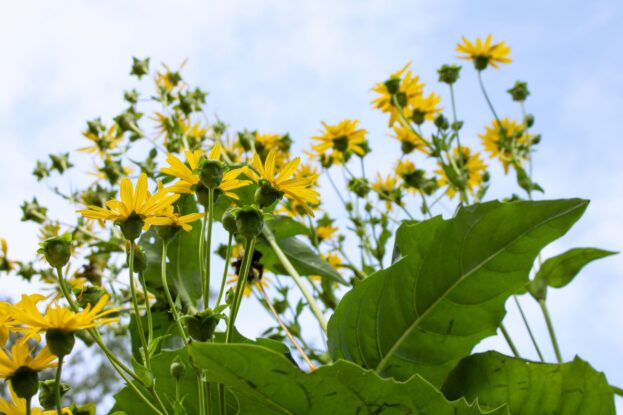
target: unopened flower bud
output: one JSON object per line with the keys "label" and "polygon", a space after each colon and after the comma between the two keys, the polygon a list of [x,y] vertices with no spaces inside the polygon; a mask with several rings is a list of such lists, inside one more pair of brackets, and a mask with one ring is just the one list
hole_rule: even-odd
{"label": "unopened flower bud", "polygon": [[125,238],[129,241],[133,241],[138,238],[141,234],[144,223],[143,219],[137,214],[133,212],[131,215],[124,220],[116,222],[120,228]]}
{"label": "unopened flower bud", "polygon": [[422,125],[424,123],[426,114],[425,112],[418,110],[414,110],[411,116],[411,120],[416,124],[418,125]]}
{"label": "unopened flower bud", "polygon": [[392,95],[394,95],[398,93],[400,88],[401,79],[399,78],[391,78],[384,83],[384,84],[387,89],[388,92]]}
{"label": "unopened flower bud", "polygon": [[261,233],[263,226],[263,217],[261,212],[257,208],[250,206],[244,207],[239,210],[236,216],[237,233],[247,239],[253,238]]}
{"label": "unopened flower bud", "polygon": [[66,233],[58,237],[50,238],[41,243],[38,252],[44,255],[46,260],[54,268],[64,267],[69,261],[71,254],[71,233]]}
{"label": "unopened flower bud", "polygon": [[232,209],[227,209],[224,213],[221,219],[221,222],[225,230],[229,233],[235,233],[237,230],[236,218],[235,217]]}
{"label": "unopened flower bud", "polygon": [[459,78],[459,74],[462,66],[452,65],[443,65],[438,71],[439,77],[439,81],[450,85],[454,84]]}
{"label": "unopened flower bud", "polygon": [[178,380],[185,375],[186,367],[185,365],[181,360],[177,359],[176,359],[171,363],[170,368],[170,375],[174,378]]}
{"label": "unopened flower bud", "polygon": [[530,94],[526,82],[517,81],[513,87],[507,91],[512,97],[513,101],[520,102],[525,101]]}
{"label": "unopened flower bud", "polygon": [[223,175],[223,168],[220,162],[215,160],[205,160],[202,164],[200,170],[199,176],[202,184],[209,189],[213,189],[218,187],[222,181]]}
{"label": "unopened flower bud", "polygon": [[443,114],[439,114],[435,119],[434,122],[435,126],[442,130],[446,130],[448,129],[450,125],[448,120]]}
{"label": "unopened flower bud", "polygon": [[254,198],[255,198],[255,203],[261,208],[263,208],[271,205],[275,202],[279,200],[283,197],[283,192],[276,189],[269,184],[268,183],[264,183],[256,190]]}
{"label": "unopened flower bud", "polygon": [[75,342],[74,332],[67,331],[60,329],[48,329],[46,332],[46,342],[49,349],[51,353],[59,357],[63,357],[70,354],[73,349]]}

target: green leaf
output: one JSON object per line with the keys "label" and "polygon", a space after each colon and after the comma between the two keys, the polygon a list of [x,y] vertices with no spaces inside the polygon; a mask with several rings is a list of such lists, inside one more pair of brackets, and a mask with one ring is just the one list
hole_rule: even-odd
{"label": "green leaf", "polygon": [[571,362],[562,364],[549,364],[528,362],[523,359],[508,357],[496,352],[488,352],[470,356],[462,360],[450,374],[443,387],[443,391],[447,398],[454,399],[464,397],[470,402],[477,400],[483,408],[493,408],[506,403],[512,415],[554,414],[559,415],[600,415],[615,414],[614,395],[603,373],[595,371],[588,363],[577,357]]}
{"label": "green leaf", "polygon": [[462,208],[454,218],[445,221],[439,217],[416,224],[401,225],[396,236],[398,249],[403,257],[388,268],[380,271],[358,284],[343,297],[329,323],[328,337],[329,351],[334,359],[343,358],[403,381],[417,372],[436,385],[441,385],[448,372],[483,339],[494,334],[505,314],[504,304],[507,298],[528,282],[528,275],[536,256],[545,245],[563,235],[583,213],[589,202],[577,199],[568,200],[506,203],[490,202]]}
{"label": "green leaf", "polygon": [[[200,227],[199,222],[194,222],[191,232],[180,231],[169,244],[167,250],[168,261],[167,266],[167,277],[173,298],[179,298],[183,304],[196,306],[198,300],[201,296],[201,284],[199,271],[198,250]],[[144,274],[149,289],[153,290],[163,298],[161,274],[162,240],[156,234],[154,227],[140,237],[140,244],[145,251],[147,262],[147,267]],[[197,206],[195,200],[189,196],[182,196],[179,203],[182,214],[197,212]]]}
{"label": "green leaf", "polygon": [[596,248],[574,248],[554,257],[548,259],[544,262],[535,276],[535,280],[541,279],[547,282],[547,285],[557,288],[561,288],[569,284],[585,265],[595,260],[619,253],[617,252],[604,250]]}
{"label": "green leaf", "polygon": [[[330,366],[322,367],[312,374],[301,371],[280,354],[259,346],[240,344],[195,344],[191,344],[190,355],[199,366],[205,369],[208,380],[225,384],[236,395],[240,413],[257,415],[272,414],[354,414],[362,413],[387,414],[428,414],[432,415],[457,414],[482,414],[476,404],[468,405],[463,399],[453,402],[447,401],[439,391],[418,375],[405,382],[383,379],[372,372],[347,361],[340,361]],[[493,412],[497,414],[506,414],[506,409]]]}

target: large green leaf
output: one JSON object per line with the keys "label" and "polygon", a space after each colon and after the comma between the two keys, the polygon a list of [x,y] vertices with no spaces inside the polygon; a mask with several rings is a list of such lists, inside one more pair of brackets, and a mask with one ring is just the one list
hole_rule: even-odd
{"label": "large green leaf", "polygon": [[595,371],[588,363],[577,357],[572,362],[561,364],[549,364],[528,362],[522,359],[508,357],[496,352],[488,352],[465,357],[450,374],[443,387],[444,394],[450,399],[465,397],[471,402],[477,400],[482,407],[493,408],[506,403],[512,415],[554,414],[559,415],[600,415],[615,414],[614,395],[603,373]]}
{"label": "large green leaf", "polygon": [[[174,299],[179,297],[183,304],[192,304],[196,306],[198,300],[201,296],[201,283],[199,269],[198,255],[200,228],[199,222],[194,222],[191,232],[180,231],[170,243],[167,248],[167,277]],[[158,292],[162,292],[161,268],[162,248],[162,240],[157,236],[154,227],[140,237],[140,244],[145,251],[147,259],[147,267],[144,274],[149,289]],[[183,214],[197,212],[196,202],[192,197],[184,196],[180,199],[180,209]]]}
{"label": "large green leaf", "polygon": [[[452,402],[447,401],[439,391],[421,377],[416,375],[406,382],[398,382],[388,379],[382,379],[373,372],[346,361],[340,361],[330,366],[322,367],[312,374],[301,371],[280,354],[259,346],[238,344],[228,345],[203,343],[191,345],[190,354],[196,363],[206,369],[206,375],[210,381],[223,383],[234,392],[238,401],[240,413],[257,415],[280,414],[390,414],[428,414],[432,415],[457,414],[482,414],[476,404],[469,405],[462,399]],[[493,412],[497,414],[507,414],[504,408]]]}
{"label": "large green leaf", "polygon": [[574,248],[554,257],[548,259],[544,262],[535,276],[535,280],[545,280],[550,287],[561,288],[569,284],[585,265],[597,259],[616,254],[618,252],[609,251],[596,248]]}
{"label": "large green leaf", "polygon": [[329,323],[329,350],[334,359],[343,358],[375,370],[382,375],[404,380],[417,372],[436,385],[440,385],[448,373],[480,340],[495,333],[505,314],[504,304],[507,298],[528,282],[528,275],[537,254],[547,244],[563,235],[582,214],[589,202],[571,198],[567,200],[531,202],[490,202],[461,209],[454,218],[445,221],[439,217],[416,224],[402,224],[397,233],[397,247],[403,257],[388,268],[378,272],[354,287],[341,301]]}

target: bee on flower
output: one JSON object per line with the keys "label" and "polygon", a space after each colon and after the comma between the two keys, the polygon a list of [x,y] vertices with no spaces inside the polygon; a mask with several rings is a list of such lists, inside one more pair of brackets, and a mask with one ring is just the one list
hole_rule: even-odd
{"label": "bee on flower", "polygon": [[400,70],[392,74],[388,80],[384,82],[378,83],[372,88],[372,91],[380,95],[372,101],[373,107],[382,111],[390,114],[389,125],[391,128],[400,116],[400,112],[411,106],[415,99],[421,95],[425,84],[420,82],[419,76],[413,76],[409,68],[411,61]]}
{"label": "bee on flower", "polygon": [[488,152],[491,158],[497,157],[503,165],[505,173],[508,173],[509,164],[521,163],[529,157],[530,147],[536,136],[527,133],[524,124],[508,118],[504,118],[500,120],[493,120],[490,126],[485,126],[485,133],[480,135],[484,149]]}
{"label": "bee on flower", "polygon": [[[264,273],[264,268],[261,262],[262,253],[260,251],[254,250],[252,255],[251,264],[247,278],[247,282],[244,288],[244,296],[248,297],[252,294],[254,286],[261,286],[262,290],[267,287],[269,282]],[[237,284],[243,261],[244,251],[238,250],[239,254],[232,263],[235,271],[228,280],[227,283],[235,286]]]}
{"label": "bee on flower", "polygon": [[480,72],[490,65],[496,69],[499,69],[498,64],[502,64],[511,63],[510,54],[510,47],[506,45],[503,41],[499,43],[493,44],[492,35],[490,33],[484,41],[479,37],[473,42],[469,41],[464,35],[462,38],[462,43],[457,44],[456,52],[464,54],[458,57],[460,59],[473,61],[475,68]]}
{"label": "bee on flower", "polygon": [[363,158],[367,152],[367,144],[366,139],[367,131],[358,127],[359,120],[352,120],[346,119],[333,126],[322,121],[324,129],[320,135],[311,138],[319,143],[312,145],[312,149],[316,152],[317,157],[324,156],[334,164],[342,164],[347,161],[353,153]]}

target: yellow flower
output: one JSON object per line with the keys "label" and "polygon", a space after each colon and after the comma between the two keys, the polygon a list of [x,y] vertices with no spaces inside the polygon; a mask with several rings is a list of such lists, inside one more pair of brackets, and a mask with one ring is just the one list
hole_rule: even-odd
{"label": "yellow flower", "polygon": [[12,346],[10,354],[4,351],[4,349],[0,348],[0,378],[5,379],[10,379],[20,367],[27,367],[38,372],[45,369],[51,368],[56,366],[56,362],[53,361],[57,358],[50,351],[47,346],[41,349],[36,356],[32,356],[30,347],[26,341],[18,341]]}
{"label": "yellow flower", "polygon": [[[279,208],[275,210],[275,213],[280,214],[285,214],[292,217],[296,217],[298,216],[305,217],[308,213],[308,209],[312,209],[314,214],[319,210],[319,206],[315,205],[308,206],[304,203],[300,203],[294,200],[285,199]],[[315,183],[311,186],[315,187]]]}
{"label": "yellow flower", "polygon": [[313,181],[313,185],[317,187],[317,180],[320,175],[317,168],[310,163],[301,163],[295,175],[299,177],[306,177]]}
{"label": "yellow flower", "polygon": [[497,69],[499,68],[498,63],[509,63],[513,61],[509,58],[510,52],[510,47],[503,42],[492,44],[492,35],[489,34],[484,43],[479,36],[474,43],[470,42],[466,37],[462,36],[462,43],[458,44],[457,43],[456,52],[463,53],[465,56],[459,56],[459,59],[470,60],[474,62],[476,69],[481,70],[485,69],[488,64]]}
{"label": "yellow flower", "polygon": [[386,209],[390,211],[392,210],[392,204],[395,203],[399,205],[402,205],[400,188],[398,186],[398,181],[396,177],[389,174],[384,178],[381,174],[377,172],[375,181],[371,183],[371,187],[377,194],[380,200],[385,201]]}
{"label": "yellow flower", "polygon": [[257,183],[266,184],[276,191],[283,193],[286,197],[299,203],[309,215],[314,216],[313,211],[307,204],[319,204],[319,193],[311,187],[314,182],[313,178],[296,176],[295,174],[301,158],[297,157],[289,161],[277,174],[275,166],[275,161],[277,157],[277,153],[274,149],[268,153],[264,165],[258,155],[254,153],[253,164],[254,171],[250,169],[245,173],[252,180]]}
{"label": "yellow flower", "polygon": [[[167,159],[169,167],[161,168],[161,172],[180,179],[168,189],[177,193],[193,193],[197,184],[200,180],[197,171],[199,167],[199,162],[202,156],[202,151],[198,150],[192,151],[186,150],[185,154],[188,166],[173,154],[168,154]],[[237,195],[231,191],[251,184],[250,180],[237,179],[241,174],[248,170],[246,166],[226,171],[223,175],[219,188],[226,196],[235,200],[239,199]],[[220,160],[221,156],[221,147],[217,144],[212,147],[207,160]]]}
{"label": "yellow flower", "polygon": [[393,127],[394,133],[393,137],[400,141],[403,154],[409,154],[415,149],[427,154],[425,142],[420,135],[415,132],[411,127],[402,125]]}
{"label": "yellow flower", "polygon": [[266,151],[283,149],[282,147],[281,140],[282,136],[278,134],[270,133],[256,133],[255,138],[256,142],[260,144]]}
{"label": "yellow flower", "polygon": [[107,156],[109,151],[115,149],[123,138],[123,135],[117,133],[117,124],[113,124],[106,132],[100,136],[89,131],[83,132],[83,136],[94,143],[90,146],[79,148],[77,151],[89,153],[96,153],[103,157]]}
{"label": "yellow flower", "polygon": [[498,157],[502,164],[506,173],[508,172],[508,168],[511,163],[518,158],[521,160],[526,157],[526,147],[522,148],[521,144],[525,144],[531,140],[532,135],[525,133],[525,126],[514,120],[504,118],[498,121],[493,119],[491,126],[485,126],[485,133],[479,135],[482,141],[485,150],[489,153],[491,158]]}
{"label": "yellow flower", "polygon": [[90,205],[85,209],[77,211],[84,216],[91,219],[121,221],[128,219],[131,215],[136,214],[143,220],[154,217],[161,216],[163,211],[181,196],[178,194],[169,194],[171,189],[167,188],[160,189],[153,195],[149,194],[147,188],[147,178],[146,174],[142,173],[137,180],[136,188],[134,190],[131,181],[127,178],[121,179],[120,190],[120,194],[121,200],[111,199],[106,204],[107,208]]}
{"label": "yellow flower", "polygon": [[[393,126],[396,120],[399,116],[399,109],[394,101],[394,96],[400,106],[404,109],[410,106],[414,99],[422,94],[424,84],[420,82],[419,76],[413,76],[409,69],[410,61],[400,70],[391,75],[389,80],[375,85],[371,90],[381,95],[372,101],[373,107],[382,111],[390,114],[389,126]],[[392,91],[395,87],[396,91]]]}
{"label": "yellow flower", "polygon": [[416,124],[422,124],[426,120],[433,120],[436,114],[442,111],[442,108],[438,106],[441,100],[441,96],[431,93],[428,96],[420,95],[413,99],[407,111],[407,116],[413,119]]}
{"label": "yellow flower", "polygon": [[5,345],[8,340],[11,331],[16,324],[10,313],[10,305],[6,303],[0,303],[0,346]]}
{"label": "yellow flower", "polygon": [[172,212],[167,212],[166,216],[155,217],[148,219],[150,225],[161,226],[167,226],[171,225],[179,227],[188,232],[192,230],[192,227],[189,223],[202,219],[204,215],[203,213],[192,213],[184,215],[180,215]]}
{"label": "yellow flower", "polygon": [[[13,390],[13,389],[9,384],[9,393],[12,401],[5,400],[0,398],[0,413],[7,415],[27,415],[26,404],[26,400],[18,397]],[[31,408],[31,415],[56,415],[58,411],[54,410],[50,410],[46,411],[39,408]],[[65,415],[72,415],[71,409],[67,408],[63,408],[61,412]]]}
{"label": "yellow flower", "polygon": [[46,331],[50,329],[57,329],[66,332],[73,332],[119,321],[119,318],[106,316],[118,312],[121,308],[114,308],[103,311],[109,299],[109,295],[103,295],[93,308],[89,303],[85,309],[79,312],[75,312],[67,308],[56,305],[49,307],[43,315],[37,308],[37,303],[46,298],[41,295],[22,295],[22,300],[14,306],[13,318],[18,323],[28,327],[27,331],[28,335],[27,337],[31,337],[42,331]]}
{"label": "yellow flower", "polygon": [[352,152],[361,156],[365,156],[365,137],[368,132],[364,129],[358,129],[357,126],[360,120],[350,120],[346,119],[335,125],[329,125],[322,122],[324,129],[319,136],[311,137],[320,143],[312,146],[313,150],[319,155],[324,155],[329,152],[328,156],[336,163],[341,165],[345,160],[345,153]]}
{"label": "yellow flower", "polygon": [[198,141],[206,135],[209,131],[209,127],[201,125],[201,122],[191,122],[190,119],[181,118],[179,122],[180,128],[183,134],[193,140]]}
{"label": "yellow flower", "polygon": [[334,235],[339,230],[338,227],[323,225],[316,227],[316,234],[320,242],[321,241],[331,239]]}
{"label": "yellow flower", "polygon": [[[459,155],[458,147],[455,147],[453,153],[453,157],[457,166],[461,166],[467,173],[467,180],[465,187],[469,193],[474,194],[478,188],[483,182],[486,169],[486,165],[480,157],[480,153],[471,154],[471,148],[462,145],[461,150],[462,155]],[[453,198],[457,192],[458,186],[448,176],[443,166],[439,163],[441,169],[434,171],[440,175],[439,182],[439,186],[449,185],[445,193],[451,198]],[[453,167],[447,166],[448,170]]]}

